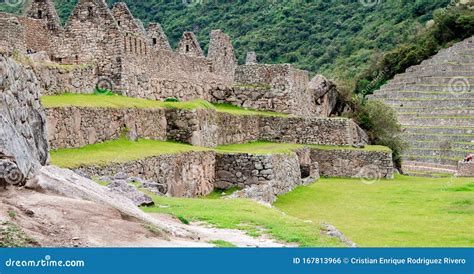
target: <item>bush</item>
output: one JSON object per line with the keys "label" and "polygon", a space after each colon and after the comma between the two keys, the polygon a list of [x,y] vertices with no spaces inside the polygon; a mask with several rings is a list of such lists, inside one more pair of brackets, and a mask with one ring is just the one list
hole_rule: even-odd
{"label": "bush", "polygon": [[356,94],[352,91],[354,90],[353,82],[345,80],[339,79],[336,82],[341,103],[346,106],[344,115],[352,119],[363,129],[367,132],[371,144],[387,146],[392,150],[394,163],[399,169],[401,166],[401,155],[407,144],[402,140],[401,136],[402,130],[397,118],[397,114],[392,108],[380,101],[373,100],[367,101],[362,94]]}
{"label": "bush", "polygon": [[167,97],[169,98],[165,98],[164,102],[178,102],[181,101],[177,98],[171,97]]}
{"label": "bush", "polygon": [[437,10],[434,14],[434,23],[431,27],[427,28],[408,43],[402,44],[384,54],[383,58],[358,76],[355,91],[358,94],[371,94],[396,75],[405,71],[408,67],[419,64],[424,60],[436,54],[440,49],[451,46],[454,43],[465,39],[474,35],[474,11],[462,5],[457,6],[450,6],[444,9]]}

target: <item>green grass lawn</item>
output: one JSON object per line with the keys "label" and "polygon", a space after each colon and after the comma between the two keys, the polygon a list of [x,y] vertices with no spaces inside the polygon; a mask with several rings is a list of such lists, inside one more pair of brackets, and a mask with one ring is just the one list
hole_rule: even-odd
{"label": "green grass lawn", "polygon": [[167,102],[129,97],[118,95],[84,94],[78,94],[66,93],[61,95],[43,96],[40,98],[44,108],[67,107],[73,106],[78,107],[109,108],[159,108],[182,109],[214,109],[218,112],[228,113],[235,115],[255,115],[262,116],[285,117],[290,116],[286,114],[274,112],[249,109],[239,107],[228,104],[216,104],[214,105],[204,100],[195,100],[180,102]]}
{"label": "green grass lawn", "polygon": [[300,187],[293,191],[280,197],[274,205],[287,214],[298,218],[311,220],[315,223],[326,222],[333,225],[343,232],[346,236],[360,246],[371,247],[459,247],[474,246],[474,178],[431,178],[396,176],[395,180],[384,180],[372,185],[363,184],[357,179],[327,178],[309,186]]}
{"label": "green grass lawn", "polygon": [[282,143],[277,143],[261,141],[256,141],[243,144],[234,144],[230,145],[218,146],[216,149],[217,152],[226,153],[247,153],[260,154],[283,153],[288,153],[294,150],[299,148],[306,147],[314,148],[324,150],[352,150],[375,151],[384,151],[388,152],[391,150],[387,147],[375,145],[368,145],[363,148],[355,148],[351,146],[342,146],[320,145],[310,145]]}
{"label": "green grass lawn", "polygon": [[104,165],[111,162],[126,162],[164,154],[178,153],[190,151],[203,151],[209,149],[179,143],[140,139],[139,141],[134,142],[122,139],[84,146],[80,148],[73,148],[53,150],[50,152],[52,164],[62,167],[69,168],[74,168],[83,165]]}
{"label": "green grass lawn", "polygon": [[330,247],[343,245],[338,240],[321,234],[320,225],[287,215],[274,208],[267,207],[251,200],[243,199],[190,198],[180,198],[160,197],[152,195],[156,206],[142,208],[146,212],[165,213],[173,215],[182,219],[194,221],[204,221],[220,228],[240,229],[246,231],[248,235],[258,236],[264,233],[270,235],[276,239],[286,242],[297,243],[298,245],[307,247],[311,246]]}

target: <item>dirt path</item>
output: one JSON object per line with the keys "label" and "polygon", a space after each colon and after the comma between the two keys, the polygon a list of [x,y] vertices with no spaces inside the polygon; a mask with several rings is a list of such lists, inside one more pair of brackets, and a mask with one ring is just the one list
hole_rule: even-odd
{"label": "dirt path", "polygon": [[158,214],[152,214],[152,217],[167,223],[174,223],[179,226],[183,226],[199,235],[199,239],[177,238],[164,235],[152,227],[134,219],[124,217],[118,210],[98,203],[37,192],[35,191],[10,187],[8,191],[0,191],[0,223],[8,220],[20,226],[27,235],[35,239],[39,246],[58,247],[188,247],[212,247],[211,241],[220,240],[228,242],[240,247],[273,247],[286,246],[266,236],[256,238],[246,235],[243,231],[232,229],[217,229],[202,223],[193,223],[186,225],[168,215]]}

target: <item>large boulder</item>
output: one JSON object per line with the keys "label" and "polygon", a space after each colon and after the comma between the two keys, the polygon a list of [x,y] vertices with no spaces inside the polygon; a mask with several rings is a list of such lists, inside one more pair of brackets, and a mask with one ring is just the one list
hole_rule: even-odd
{"label": "large boulder", "polygon": [[48,161],[48,144],[46,135],[45,114],[40,102],[40,87],[32,71],[23,67],[10,58],[0,55],[0,159],[8,159],[15,163],[22,174],[23,178],[30,178]]}
{"label": "large boulder", "polygon": [[90,201],[112,207],[120,211],[125,216],[131,217],[152,224],[166,232],[172,235],[177,236],[193,238],[197,237],[195,234],[181,225],[161,219],[154,218],[139,209],[132,200],[123,195],[111,191],[108,187],[102,186],[91,180],[81,176],[68,169],[64,169],[54,166],[44,166],[39,171],[37,175],[34,179],[28,181],[25,187],[46,193],[50,193],[70,198]]}
{"label": "large boulder", "polygon": [[332,115],[336,107],[338,98],[338,93],[336,85],[331,81],[326,78],[322,75],[319,74],[312,78],[308,85],[308,88],[313,95],[315,102],[317,106],[317,113],[321,116],[326,117]]}

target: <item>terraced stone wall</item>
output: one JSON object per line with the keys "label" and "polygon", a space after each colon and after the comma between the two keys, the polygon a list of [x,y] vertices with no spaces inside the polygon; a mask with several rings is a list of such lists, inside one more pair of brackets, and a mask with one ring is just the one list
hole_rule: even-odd
{"label": "terraced stone wall", "polygon": [[316,116],[316,106],[314,103],[314,98],[308,88],[309,78],[309,72],[296,69],[288,64],[277,65],[261,64],[253,64],[251,65],[242,65],[237,67],[235,73],[235,81],[234,88],[224,91],[221,90],[213,91],[212,96],[212,101],[219,103],[229,103],[237,106],[269,110],[277,112],[285,113],[304,116]]}
{"label": "terraced stone wall", "polygon": [[131,138],[141,138],[159,140],[166,140],[166,121],[164,109],[103,109],[67,107],[65,108],[52,108],[46,109],[46,115],[48,138],[51,149],[81,147],[87,145],[110,140],[117,139],[123,135],[134,136]]}
{"label": "terraced stone wall", "polygon": [[275,142],[310,144],[345,145],[351,145],[359,143],[367,144],[367,135],[352,120],[340,118],[319,118],[283,117],[234,115],[207,110],[192,111],[188,110],[175,110],[170,112],[167,116],[168,124],[168,138],[188,143],[197,146],[214,146],[260,140]]}
{"label": "terraced stone wall", "polygon": [[137,109],[110,109],[76,108],[52,108],[47,110],[50,143],[53,148],[76,147],[118,138],[125,127],[135,133],[136,137],[163,140],[172,140],[191,144],[195,146],[207,147],[261,140],[275,142],[310,144],[343,145],[351,145],[361,143],[366,144],[366,134],[350,119],[334,118],[270,117],[263,116],[234,115],[207,109],[184,110],[180,109],[153,110]]}
{"label": "terraced stone wall", "polygon": [[402,137],[410,146],[404,150],[402,167],[404,172],[409,174],[434,173],[456,173],[458,162],[474,150],[474,97],[474,36],[463,41],[455,44],[451,47],[440,51],[434,56],[424,61],[420,64],[409,68],[403,73],[397,75],[390,81],[375,92],[373,98],[383,101],[397,111],[398,119],[404,130]]}
{"label": "terraced stone wall", "polygon": [[319,163],[320,176],[349,177],[367,177],[371,180],[384,178],[389,179],[393,179],[393,172],[392,153],[388,151],[369,151],[358,149],[350,150],[352,149],[323,149],[311,148],[311,161]]}
{"label": "terraced stone wall", "polygon": [[[280,154],[258,155],[243,153],[238,153],[234,154],[217,154],[216,160],[216,178],[215,187],[222,189],[227,189],[235,186],[243,189],[235,193],[234,196],[238,197],[255,199],[270,203],[276,201],[276,196],[290,191],[299,185],[303,185],[302,174],[300,168],[299,159],[296,153]],[[311,181],[316,180],[319,175],[316,170],[311,173],[318,176]]]}
{"label": "terraced stone wall", "polygon": [[77,168],[76,170],[89,176],[112,176],[120,172],[124,173],[129,177],[137,177],[162,184],[167,185],[167,195],[175,197],[194,197],[207,195],[212,192],[214,188],[215,172],[215,152],[186,152],[178,154],[168,154],[156,156],[140,160],[131,161],[123,163],[112,163],[105,166],[85,166]]}
{"label": "terraced stone wall", "polygon": [[43,64],[32,64],[32,68],[43,90],[41,95],[51,95],[67,93],[83,93],[85,94],[94,92],[97,81],[96,70],[94,66],[90,65],[65,65]]}

